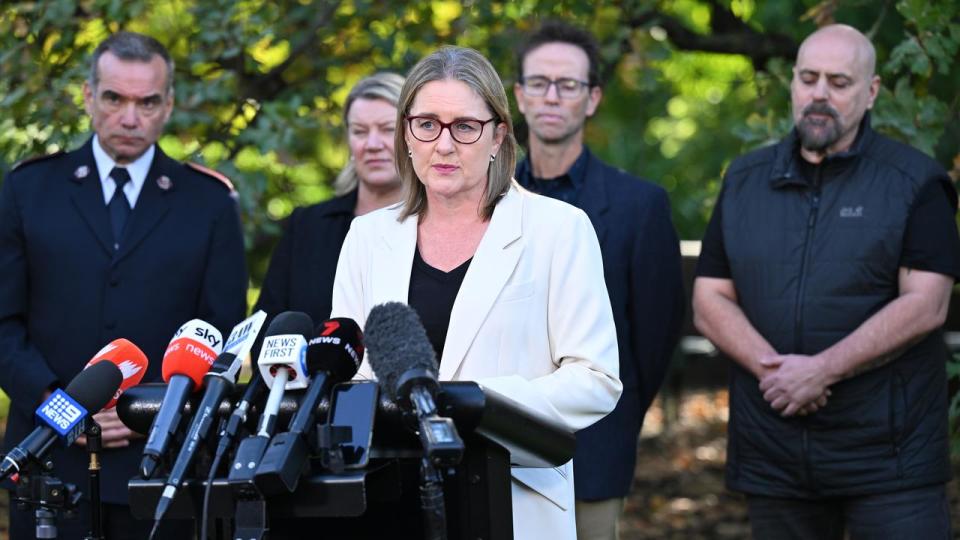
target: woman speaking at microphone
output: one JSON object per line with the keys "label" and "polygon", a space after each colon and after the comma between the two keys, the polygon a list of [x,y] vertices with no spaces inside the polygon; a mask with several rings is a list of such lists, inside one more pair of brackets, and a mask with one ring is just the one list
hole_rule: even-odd
{"label": "woman speaking at microphone", "polygon": [[[372,307],[388,301],[406,302],[417,311],[440,360],[440,380],[474,380],[578,431],[595,422],[614,408],[622,388],[618,375],[617,343],[597,238],[586,214],[572,206],[527,192],[511,180],[517,154],[507,98],[500,79],[489,62],[473,49],[446,47],[424,58],[409,73],[399,99],[395,144],[405,201],[356,219],[343,245],[334,286],[332,316],[353,318],[363,326]],[[555,469],[513,468],[512,492],[515,538],[575,539],[573,472],[570,462]],[[373,377],[367,361],[360,367],[360,376]]]}
{"label": "woman speaking at microphone", "polygon": [[331,292],[340,248],[353,218],[398,201],[401,195],[401,187],[395,165],[394,142],[397,104],[404,79],[398,74],[381,72],[360,80],[351,90],[346,99],[343,118],[350,152],[349,162],[336,179],[334,185],[336,197],[326,202],[295,210],[288,219],[286,229],[273,253],[255,310],[262,309],[270,316],[289,310],[306,312],[315,322],[326,319],[331,309]]}

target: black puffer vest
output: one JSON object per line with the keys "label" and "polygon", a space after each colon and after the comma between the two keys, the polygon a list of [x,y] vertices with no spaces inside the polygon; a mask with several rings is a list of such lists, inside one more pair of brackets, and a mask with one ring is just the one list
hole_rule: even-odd
{"label": "black puffer vest", "polygon": [[[926,182],[944,182],[953,190],[941,168],[921,152],[872,132],[866,117],[852,151],[826,159],[817,169],[812,185],[798,172],[799,155],[795,132],[779,144],[741,157],[729,167],[721,197],[723,238],[740,304],[749,320],[779,353],[816,354],[842,339],[898,295],[898,274],[905,226],[915,198]],[[947,349],[938,330],[885,366],[836,384],[826,407],[811,416],[783,419],[763,398],[756,378],[735,363],[731,379],[727,484],[730,489],[756,495],[803,498],[873,494],[942,482],[949,479],[946,377]]]}

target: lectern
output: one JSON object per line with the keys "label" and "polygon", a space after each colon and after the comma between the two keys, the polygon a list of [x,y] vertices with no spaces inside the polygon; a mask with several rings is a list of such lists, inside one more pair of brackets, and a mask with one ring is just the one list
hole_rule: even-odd
{"label": "lectern", "polygon": [[[236,538],[234,530],[254,530],[264,525],[278,537],[422,539],[418,472],[421,456],[419,439],[411,430],[411,423],[391,401],[375,397],[371,402],[369,416],[365,419],[364,406],[341,396],[376,395],[375,382],[345,382],[333,392],[334,399],[322,401],[316,418],[320,421],[311,440],[315,453],[293,493],[263,493],[229,484],[223,471],[214,481],[207,513],[222,538]],[[452,418],[467,447],[460,464],[443,472],[448,539],[512,540],[510,465],[554,467],[571,460],[575,444],[574,432],[502,395],[472,382],[443,382],[438,399],[439,414]],[[165,384],[146,384],[125,391],[117,408],[121,418],[132,430],[146,433],[164,395]],[[207,473],[203,468],[177,493],[166,519],[199,519]],[[129,482],[130,506],[136,518],[151,520],[164,483],[163,475],[149,480],[133,479]],[[299,396],[292,392],[282,403],[279,426],[284,427],[296,409]],[[228,415],[231,404],[225,402],[220,411],[222,418]],[[372,424],[372,439],[363,439],[367,424]]]}

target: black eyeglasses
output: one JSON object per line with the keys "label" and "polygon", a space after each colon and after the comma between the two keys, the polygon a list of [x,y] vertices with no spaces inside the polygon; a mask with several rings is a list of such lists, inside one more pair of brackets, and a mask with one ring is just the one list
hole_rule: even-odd
{"label": "black eyeglasses", "polygon": [[550,86],[556,86],[558,96],[563,99],[574,99],[578,98],[583,94],[583,90],[590,86],[590,82],[569,78],[564,78],[552,79],[542,76],[523,77],[520,82],[522,90],[527,96],[534,97],[541,97],[546,96],[549,91]]}
{"label": "black eyeglasses", "polygon": [[411,134],[418,140],[422,142],[431,142],[438,139],[443,129],[446,128],[454,140],[462,144],[471,144],[477,142],[481,136],[485,125],[496,120],[496,117],[483,121],[468,118],[455,120],[449,123],[443,122],[434,117],[426,116],[407,116],[406,119],[409,123]]}

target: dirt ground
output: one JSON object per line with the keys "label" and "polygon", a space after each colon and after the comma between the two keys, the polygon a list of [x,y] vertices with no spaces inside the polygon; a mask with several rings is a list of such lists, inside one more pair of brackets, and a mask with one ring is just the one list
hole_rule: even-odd
{"label": "dirt ground", "polygon": [[[672,539],[738,539],[750,537],[744,500],[740,496],[726,491],[723,484],[723,467],[726,456],[727,395],[725,391],[701,391],[685,395],[678,403],[674,420],[667,419],[658,401],[648,414],[639,447],[637,469],[632,493],[627,502],[621,522],[621,540]],[[950,486],[955,531],[954,538],[960,539],[960,498],[955,480]],[[0,540],[6,539],[6,492],[0,489]],[[960,462],[955,462],[955,470],[960,472]]]}
{"label": "dirt ground", "polygon": [[[622,540],[671,539],[733,539],[750,538],[745,502],[742,496],[724,490],[723,475],[726,450],[727,392],[723,391],[701,391],[687,395],[679,402],[677,420],[665,423],[659,400],[648,413],[639,446],[637,467],[632,493],[627,502],[620,524]],[[960,539],[960,490],[955,479],[949,485],[954,539]],[[960,477],[960,460],[954,458],[954,478]]]}
{"label": "dirt ground", "polygon": [[750,537],[744,498],[724,490],[723,471],[726,454],[727,395],[725,391],[702,391],[686,395],[679,402],[676,418],[666,422],[659,398],[648,413],[639,445],[637,466],[632,493],[626,504],[620,526],[622,540],[659,539],[729,539]]}

